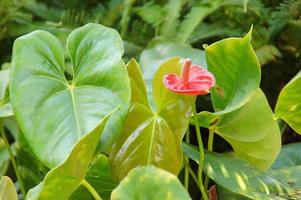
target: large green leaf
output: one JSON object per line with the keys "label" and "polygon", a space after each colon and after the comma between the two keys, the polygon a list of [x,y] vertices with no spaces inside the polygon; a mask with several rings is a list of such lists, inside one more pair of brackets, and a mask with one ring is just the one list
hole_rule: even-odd
{"label": "large green leaf", "polygon": [[123,180],[116,189],[112,192],[111,200],[140,200],[144,199],[151,200],[190,200],[189,195],[185,189],[181,184],[177,177],[161,169],[156,168],[152,166],[145,167],[140,167],[132,170]]}
{"label": "large green leaf", "polygon": [[14,115],[13,114],[12,106],[11,105],[8,98],[7,91],[9,79],[9,69],[5,69],[7,70],[1,70],[0,73],[0,118],[2,117],[6,117]]}
{"label": "large green leaf", "polygon": [[233,148],[237,156],[247,161],[254,166],[260,169],[266,169],[270,167],[276,159],[281,147],[281,136],[277,121],[273,117],[273,113],[262,91],[259,88],[257,91],[245,105],[238,109],[229,113],[221,113],[223,114],[215,113],[203,112],[198,115],[199,119],[201,125],[211,126],[215,126],[215,132],[229,142]]}
{"label": "large green leaf", "polygon": [[[114,175],[120,180],[132,169],[138,166],[145,165],[154,165],[176,174],[179,172],[182,161],[182,154],[180,146],[183,137],[187,128],[189,115],[190,111],[189,98],[169,92],[163,85],[163,77],[167,72],[172,73],[178,73],[181,67],[179,58],[174,58],[161,65],[154,78],[154,90],[155,102],[157,105],[157,111],[153,111],[146,102],[146,95],[144,83],[143,83],[138,63],[133,60],[129,62],[127,66],[131,80],[132,94],[132,106],[126,120],[122,135],[115,145],[111,156]],[[137,73],[132,73],[133,70]]]}
{"label": "large green leaf", "polygon": [[[114,188],[118,185],[114,179],[113,181],[113,176],[112,176],[108,161],[110,161],[108,159],[105,155],[101,154],[100,154],[90,166],[85,178],[95,189],[100,196],[101,196],[103,200],[109,200],[112,192]],[[76,191],[69,199],[72,200],[78,200],[83,199],[87,200],[89,199],[93,200],[94,199],[88,191],[82,186],[80,186]]]}
{"label": "large green leaf", "polygon": [[64,200],[69,198],[76,190],[81,184],[84,179],[90,163],[91,163],[94,154],[97,147],[100,136],[104,129],[104,127],[108,118],[111,114],[108,114],[97,126],[94,130],[87,134],[73,147],[71,152],[65,161],[47,173],[46,178],[45,176],[44,181],[29,191],[26,199],[29,200]]}
{"label": "large green leaf", "polygon": [[290,144],[282,146],[280,153],[271,168],[276,169],[286,167],[292,167],[297,165],[301,165],[301,143],[293,143],[295,144]]}
{"label": "large green leaf", "polygon": [[[260,171],[250,166],[249,164],[242,160],[225,155],[215,153],[207,152],[205,155],[205,162],[203,170],[207,175],[219,185],[226,189],[230,191],[247,197],[252,199],[261,200],[274,200],[297,199],[301,197],[297,190],[293,188],[284,180],[273,176],[273,174]],[[199,154],[197,149],[187,144],[183,144],[183,150],[189,157],[197,162],[199,158]]]}
{"label": "large green leaf", "polygon": [[139,60],[141,65],[142,70],[144,79],[146,83],[148,94],[149,99],[151,104],[153,104],[152,94],[153,90],[152,85],[154,76],[159,67],[166,61],[171,58],[176,57],[187,58],[191,58],[194,64],[200,64],[206,68],[206,60],[204,51],[186,46],[181,45],[172,43],[160,43],[149,49],[144,50],[141,55]]}
{"label": "large green leaf", "polygon": [[299,72],[282,90],[279,95],[275,110],[275,114],[280,117],[284,119],[297,133],[301,134],[301,72]]}
{"label": "large green leaf", "polygon": [[55,167],[67,158],[72,148],[79,140],[93,129],[105,115],[118,105],[121,105],[121,109],[112,115],[107,124],[101,140],[102,150],[107,150],[118,135],[121,129],[123,120],[127,112],[130,99],[130,89],[127,73],[121,57],[123,53],[123,44],[119,35],[115,30],[96,24],[88,24],[80,28],[76,29],[67,37],[67,49],[71,59],[74,73],[72,80],[68,81],[64,75],[65,69],[63,48],[57,39],[49,33],[44,31],[36,31],[21,37],[16,40],[14,45],[12,63],[10,84],[11,98],[17,121],[34,152],[40,160],[50,168]]}
{"label": "large green leaf", "polygon": [[18,197],[17,192],[15,188],[14,184],[10,178],[6,176],[2,176],[0,182],[0,199],[3,200],[18,200]]}
{"label": "large green leaf", "polygon": [[253,49],[250,43],[251,37],[251,30],[244,38],[230,38],[219,41],[205,48],[208,69],[215,75],[216,81],[216,90],[212,90],[211,95],[215,111],[219,111],[230,112],[244,105],[253,95],[259,87],[260,79],[260,65]]}

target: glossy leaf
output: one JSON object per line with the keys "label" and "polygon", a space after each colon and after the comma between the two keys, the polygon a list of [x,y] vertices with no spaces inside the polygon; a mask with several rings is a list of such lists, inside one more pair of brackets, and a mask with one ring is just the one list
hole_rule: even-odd
{"label": "glossy leaf", "polygon": [[9,69],[5,69],[7,70],[1,70],[0,73],[0,118],[3,117],[8,117],[13,115],[13,112],[12,107],[10,103],[8,98],[7,91],[9,79]]}
{"label": "glossy leaf", "polygon": [[295,143],[291,144],[283,145],[279,154],[276,160],[272,166],[273,169],[283,168],[284,167],[292,167],[294,166],[301,165],[301,143]]}
{"label": "glossy leaf", "polygon": [[282,90],[279,95],[275,110],[275,114],[280,117],[284,119],[297,133],[301,134],[301,72],[299,72]]}
{"label": "glossy leaf", "polygon": [[98,24],[89,24],[74,30],[67,39],[67,49],[71,59],[74,73],[72,81],[68,81],[64,75],[65,69],[63,48],[58,40],[48,32],[42,31],[36,31],[21,37],[16,40],[14,45],[12,63],[10,84],[11,98],[17,121],[34,152],[40,160],[50,168],[55,167],[67,158],[73,146],[96,126],[102,118],[117,106],[121,105],[120,111],[114,113],[108,122],[101,140],[102,150],[108,150],[112,142],[119,134],[123,120],[127,112],[130,95],[129,80],[121,57],[123,53],[123,43],[118,33],[114,30]]}
{"label": "glossy leaf", "polygon": [[259,88],[257,91],[245,105],[238,109],[229,113],[218,112],[211,114],[207,112],[198,114],[200,123],[209,126],[213,125],[215,128],[215,132],[231,144],[237,156],[247,161],[252,165],[260,169],[266,169],[270,167],[276,159],[281,147],[281,136],[277,121],[273,118],[273,114],[265,97],[265,96]]}
{"label": "glossy leaf", "polygon": [[85,176],[94,154],[97,147],[100,136],[104,129],[104,127],[108,118],[111,114],[109,114],[98,124],[96,128],[89,133],[84,136],[72,149],[71,153],[64,162],[48,172],[44,179],[45,180],[29,191],[26,200],[51,200],[49,199],[63,200],[68,199],[75,191],[79,187]]}
{"label": "glossy leaf", "polygon": [[148,166],[146,167],[140,167],[132,170],[123,180],[116,189],[112,192],[111,200],[136,200],[141,199],[156,200],[162,199],[167,200],[190,200],[189,195],[185,189],[181,184],[177,177],[172,174],[161,169],[156,168],[152,166]]}
{"label": "glossy leaf", "polygon": [[6,176],[2,176],[0,182],[0,199],[3,200],[18,200],[18,197],[17,192],[15,188],[14,184],[10,178]]}
{"label": "glossy leaf", "polygon": [[[97,193],[101,196],[103,200],[109,200],[110,198],[111,193],[115,187],[119,184],[115,181],[113,179],[108,161],[108,159],[105,155],[99,154],[95,160],[90,166],[85,178],[95,189]],[[81,186],[76,191],[69,199],[72,200],[78,200],[83,199],[87,200],[89,199],[94,200],[94,199],[91,195],[85,188]]]}
{"label": "glossy leaf", "polygon": [[[175,174],[179,172],[182,161],[182,154],[180,146],[181,141],[185,133],[188,123],[190,108],[188,101],[185,97],[169,92],[163,85],[163,77],[166,71],[172,72],[177,70],[180,65],[178,58],[167,61],[162,64],[154,79],[154,94],[158,109],[155,113],[145,102],[146,96],[145,92],[140,92],[140,95],[144,94],[144,98],[135,98],[135,92],[139,92],[138,87],[144,90],[144,86],[140,86],[142,80],[141,73],[129,73],[131,81],[132,93],[132,106],[126,120],[121,138],[115,144],[111,155],[113,172],[117,179],[121,180],[130,170],[138,166],[145,165],[153,165],[164,169]],[[128,63],[127,67],[136,71],[140,71],[138,64],[132,60]]]}
{"label": "glossy leaf", "polygon": [[230,38],[219,41],[205,48],[207,63],[209,71],[215,75],[216,81],[216,90],[212,90],[211,95],[215,111],[219,111],[230,112],[244,105],[253,95],[259,87],[260,79],[260,65],[253,49],[250,43],[251,37],[251,31],[243,38]]}
{"label": "glossy leaf", "polygon": [[[296,190],[289,185],[285,180],[275,177],[271,174],[260,171],[252,167],[247,163],[237,158],[235,158],[225,155],[215,153],[207,152],[205,155],[205,163],[203,169],[206,174],[219,185],[230,191],[247,197],[252,199],[269,200],[284,200],[290,197],[300,198],[301,197]],[[183,149],[185,153],[192,159],[198,162],[199,154],[196,148],[186,144],[183,144]]]}

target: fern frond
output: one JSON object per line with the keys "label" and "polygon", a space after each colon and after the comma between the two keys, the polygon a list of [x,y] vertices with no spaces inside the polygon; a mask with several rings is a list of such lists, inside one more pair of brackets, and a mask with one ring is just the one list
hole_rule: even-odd
{"label": "fern frond", "polygon": [[31,13],[40,18],[47,21],[52,21],[56,22],[60,20],[60,17],[63,11],[64,10],[61,10],[56,8],[50,7],[43,3],[34,1],[32,1],[24,5],[26,10],[30,11]]}
{"label": "fern frond", "polygon": [[153,2],[147,2],[149,3],[145,3],[143,6],[135,8],[135,12],[147,23],[150,24],[153,28],[157,29],[162,22],[164,14],[164,11],[162,6],[154,4]]}
{"label": "fern frond", "polygon": [[89,14],[88,14],[83,10],[79,10],[81,11],[74,9],[67,9],[62,13],[61,20],[62,25],[80,26],[86,23],[89,19]]}
{"label": "fern frond", "polygon": [[174,35],[174,33],[178,24],[178,18],[179,18],[182,6],[182,0],[169,0],[167,4],[165,5],[164,9],[165,13],[163,23],[159,30],[159,35],[164,38],[169,39],[173,37]]}
{"label": "fern frond", "polygon": [[257,49],[256,50],[255,52],[261,65],[262,67],[270,62],[282,57],[282,55],[281,53],[276,46],[272,45],[265,45]]}
{"label": "fern frond", "polygon": [[207,16],[223,5],[222,1],[220,0],[215,0],[205,4],[196,7],[192,7],[190,11],[185,17],[184,21],[181,23],[179,32],[177,37],[177,41],[181,43],[185,43],[190,36],[192,32],[193,32],[200,22],[204,20]]}
{"label": "fern frond", "polygon": [[191,35],[188,40],[189,43],[193,43],[216,37],[227,37],[240,36],[243,34],[243,30],[242,30],[238,28],[233,28],[225,26],[221,22],[217,22],[213,24],[201,23],[195,30]]}
{"label": "fern frond", "polygon": [[283,28],[287,23],[290,19],[298,18],[301,12],[301,0],[284,0],[284,2],[280,4],[272,14],[272,16],[270,22],[270,27],[271,39],[273,39]]}
{"label": "fern frond", "polygon": [[123,36],[124,37],[127,31],[129,19],[130,19],[130,12],[132,7],[132,3],[133,4],[135,0],[124,0],[124,10],[122,16],[121,23],[120,21],[121,32],[121,36]]}

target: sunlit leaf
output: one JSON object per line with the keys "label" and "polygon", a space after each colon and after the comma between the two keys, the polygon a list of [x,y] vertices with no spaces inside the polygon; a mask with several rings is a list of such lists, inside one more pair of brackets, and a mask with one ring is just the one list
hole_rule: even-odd
{"label": "sunlit leaf", "polygon": [[[207,152],[205,155],[205,163],[203,169],[206,174],[217,184],[230,191],[237,194],[245,196],[252,199],[269,200],[274,200],[297,199],[301,197],[299,192],[288,184],[285,179],[280,179],[271,172],[263,172],[256,169],[250,166],[249,164],[242,160],[225,155],[215,153]],[[185,153],[192,159],[198,162],[199,154],[197,149],[187,144],[183,144],[183,149]]]}
{"label": "sunlit leaf", "polygon": [[17,121],[34,152],[41,161],[50,168],[55,167],[67,158],[73,146],[96,126],[102,118],[117,106],[121,104],[121,109],[112,115],[107,124],[101,139],[102,150],[108,150],[112,142],[119,136],[124,118],[127,112],[130,99],[130,89],[127,73],[121,57],[123,53],[123,43],[118,33],[114,30],[98,24],[89,24],[74,30],[67,39],[67,49],[71,59],[74,73],[71,81],[64,76],[65,68],[63,48],[58,40],[48,32],[42,31],[36,31],[21,37],[16,40],[14,45],[12,63],[10,84],[11,98]]}
{"label": "sunlit leaf", "polygon": [[285,120],[297,133],[301,134],[301,72],[299,72],[282,90],[279,95],[275,110],[275,114]]}
{"label": "sunlit leaf", "polygon": [[212,99],[215,111],[219,111],[230,112],[244,105],[253,95],[259,87],[260,79],[260,65],[253,49],[250,43],[251,37],[251,31],[243,38],[228,38],[212,44],[205,48],[207,63],[209,71],[215,75],[217,88],[216,90],[212,90]]}
{"label": "sunlit leaf", "polygon": [[168,200],[190,200],[189,194],[187,192],[175,175],[169,173],[161,169],[156,168],[152,166],[145,167],[140,167],[132,170],[122,181],[116,189],[112,192],[111,200],[130,200],[139,199],[157,200],[161,199]]}
{"label": "sunlit leaf", "polygon": [[0,182],[0,199],[3,200],[18,200],[17,192],[15,188],[14,184],[10,178],[6,176],[2,176]]}

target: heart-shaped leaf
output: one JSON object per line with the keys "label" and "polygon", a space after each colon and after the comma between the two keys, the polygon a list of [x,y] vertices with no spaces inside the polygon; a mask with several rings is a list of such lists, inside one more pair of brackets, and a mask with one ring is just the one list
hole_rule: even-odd
{"label": "heart-shaped leaf", "polygon": [[67,80],[64,74],[65,70],[64,55],[63,49],[59,41],[50,33],[42,31],[36,31],[21,37],[16,40],[14,45],[12,63],[10,84],[11,98],[16,118],[30,145],[34,152],[41,161],[50,168],[55,167],[67,158],[72,148],[79,140],[93,129],[105,115],[118,105],[122,105],[120,111],[113,114],[107,124],[101,140],[102,150],[107,150],[120,132],[123,120],[127,112],[130,99],[130,90],[128,76],[123,62],[121,58],[123,53],[123,43],[118,33],[114,30],[98,24],[88,24],[80,28],[76,29],[67,37],[67,49],[71,59],[74,73],[71,81]]}
{"label": "heart-shaped leaf", "polygon": [[[117,187],[118,183],[116,183],[113,179],[109,165],[108,161],[109,161],[107,157],[105,155],[101,154],[100,154],[90,166],[85,178],[95,189],[97,193],[101,196],[103,200],[109,200],[111,195],[111,193],[115,187]],[[93,196],[82,186],[76,190],[76,192],[68,199],[73,200],[78,200],[83,199],[87,200],[89,199],[94,200]]]}
{"label": "heart-shaped leaf", "polygon": [[243,38],[230,38],[219,41],[205,48],[207,63],[209,71],[213,73],[216,79],[216,90],[212,90],[211,95],[215,111],[219,111],[230,112],[244,105],[253,95],[259,87],[260,79],[260,65],[253,49],[250,43],[251,37],[251,29],[248,34]]}
{"label": "heart-shaped leaf", "polygon": [[65,161],[53,169],[49,171],[44,179],[40,184],[29,191],[26,200],[52,200],[50,199],[63,200],[68,199],[76,190],[82,183],[84,179],[90,163],[91,163],[94,154],[97,147],[100,136],[104,129],[107,120],[111,113],[110,113],[98,124],[96,128],[89,133],[84,136],[72,149],[70,154]]}
{"label": "heart-shaped leaf", "polygon": [[[181,67],[179,58],[174,58],[161,65],[154,78],[154,91],[155,101],[157,105],[157,112],[153,112],[146,102],[146,95],[144,83],[143,83],[138,63],[133,60],[129,62],[127,66],[131,80],[132,94],[132,106],[126,120],[122,135],[114,146],[112,156],[111,154],[113,172],[116,177],[120,180],[132,169],[138,166],[145,165],[153,165],[164,169],[175,174],[179,172],[182,161],[182,154],[180,146],[183,137],[187,128],[189,115],[190,111],[189,98],[169,92],[163,85],[163,77],[167,72],[172,73],[178,73]],[[134,71],[137,73],[132,73]]]}
{"label": "heart-shaped leaf", "polygon": [[297,133],[301,134],[301,72],[299,72],[282,90],[279,95],[275,110],[275,114],[285,120]]}
{"label": "heart-shaped leaf", "polygon": [[[290,199],[291,197],[300,198],[300,194],[285,181],[287,180],[279,179],[272,174],[263,172],[251,167],[248,163],[237,158],[235,158],[225,155],[215,153],[207,152],[205,156],[204,166],[203,169],[206,174],[219,185],[228,190],[234,193],[242,195],[252,199],[269,200],[281,200]],[[199,153],[197,149],[187,144],[182,145],[184,153],[197,162],[199,158]]]}
{"label": "heart-shaped leaf", "polygon": [[111,196],[111,200],[127,200],[140,199],[157,200],[161,199],[168,200],[191,200],[187,192],[175,175],[172,174],[161,169],[156,168],[152,166],[148,166],[144,167],[140,167],[132,170],[123,180],[119,185],[113,192]]}
{"label": "heart-shaped leaf", "polygon": [[7,70],[1,70],[0,73],[0,118],[3,117],[8,117],[13,115],[13,110],[8,98],[7,91],[9,79],[9,69],[5,69]]}
{"label": "heart-shaped leaf", "polygon": [[281,147],[281,136],[277,121],[273,117],[273,113],[262,91],[259,88],[247,103],[238,109],[229,113],[222,113],[224,112],[211,113],[207,112],[198,114],[199,119],[201,126],[202,124],[216,127],[215,128],[215,132],[231,144],[237,156],[247,161],[254,166],[260,169],[266,169],[270,167],[276,159]]}
{"label": "heart-shaped leaf", "polygon": [[18,200],[18,197],[14,184],[10,178],[6,176],[2,176],[0,182],[0,199],[3,200]]}

